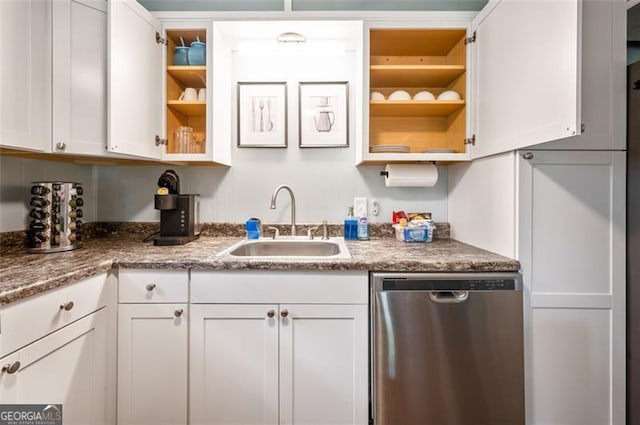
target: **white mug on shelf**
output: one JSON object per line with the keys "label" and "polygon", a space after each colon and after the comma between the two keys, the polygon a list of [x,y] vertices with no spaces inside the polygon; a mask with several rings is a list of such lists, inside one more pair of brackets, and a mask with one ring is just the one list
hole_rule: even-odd
{"label": "white mug on shelf", "polygon": [[198,92],[197,99],[199,101],[205,101],[206,99],[206,88],[200,88]]}
{"label": "white mug on shelf", "polygon": [[196,89],[188,87],[182,92],[178,100],[191,101],[199,100],[198,99],[198,93]]}

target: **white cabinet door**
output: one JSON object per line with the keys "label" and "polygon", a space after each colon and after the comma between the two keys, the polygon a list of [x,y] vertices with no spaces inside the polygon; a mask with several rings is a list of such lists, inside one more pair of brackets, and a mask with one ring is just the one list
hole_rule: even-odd
{"label": "white cabinet door", "polygon": [[529,425],[570,424],[602,425],[624,423],[625,401],[625,152],[570,152],[536,151],[519,157],[518,247],[525,287],[525,346],[527,421]]}
{"label": "white cabinet door", "polygon": [[[214,47],[210,50],[212,59],[208,59],[210,71],[207,76],[207,86],[213,88],[207,91],[207,101],[211,106],[207,119],[212,125],[208,131],[214,136],[206,138],[207,152],[212,152],[212,160],[224,165],[231,165],[232,147],[232,120],[233,91],[229,89],[233,84],[232,52],[230,47],[226,42],[219,29],[214,25],[210,37],[208,35],[208,43]],[[217,94],[212,96],[212,92]]]}
{"label": "white cabinet door", "polygon": [[159,424],[172,425],[182,425],[187,423],[187,353],[188,347],[187,304],[120,304],[118,318],[118,425],[155,425]]}
{"label": "white cabinet door", "polygon": [[107,2],[103,0],[59,0],[52,2],[53,22],[53,129],[52,150],[59,153],[102,155],[106,153],[107,137]]}
{"label": "white cabinet door", "polygon": [[277,305],[260,304],[256,305],[191,305],[190,406],[190,425],[225,425],[229,424],[258,425],[278,425],[278,324],[279,318]]}
{"label": "white cabinet door", "polygon": [[109,54],[108,145],[109,151],[150,158],[159,158],[162,153],[162,146],[157,146],[154,139],[162,134],[162,65],[161,58],[164,45],[156,43],[156,34],[160,34],[159,25],[147,10],[133,0],[112,0],[108,2],[109,8]]}
{"label": "white cabinet door", "polygon": [[581,36],[582,48],[581,78],[582,82],[581,95],[581,118],[584,128],[582,135],[535,146],[535,149],[547,150],[551,149],[586,150],[597,149],[622,150],[626,149],[626,107],[625,103],[626,75],[626,6],[623,1],[582,0],[582,32]]}
{"label": "white cabinet door", "polygon": [[357,424],[363,425],[368,423],[368,357],[367,340],[368,318],[366,305],[290,305],[280,305],[281,326],[280,341],[280,425],[332,424],[337,425]]}
{"label": "white cabinet door", "polygon": [[475,99],[473,110],[476,143],[473,150],[473,157],[477,158],[567,137],[580,133],[580,47],[581,13],[579,0],[556,1],[526,1],[504,0],[495,4],[491,3],[474,20],[477,41],[473,47],[472,85]]}
{"label": "white cabinet door", "polygon": [[0,365],[13,365],[19,362],[19,368],[14,373],[2,372],[0,376],[0,404],[63,404],[63,420],[65,425],[101,425],[106,423],[106,373],[107,333],[106,309],[102,309],[59,330],[1,359]]}
{"label": "white cabinet door", "polygon": [[0,55],[2,59],[0,66],[0,146],[30,150],[45,151],[50,150],[51,112],[51,30],[50,1],[42,0],[0,0]]}

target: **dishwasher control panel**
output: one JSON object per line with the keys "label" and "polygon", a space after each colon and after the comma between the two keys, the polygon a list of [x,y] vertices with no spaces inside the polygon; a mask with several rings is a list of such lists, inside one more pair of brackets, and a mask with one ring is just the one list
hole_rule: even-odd
{"label": "dishwasher control panel", "polygon": [[474,274],[454,275],[402,274],[393,276],[374,276],[374,283],[377,279],[379,290],[388,291],[494,291],[501,290],[514,291],[521,290],[521,276],[517,274],[472,276]]}

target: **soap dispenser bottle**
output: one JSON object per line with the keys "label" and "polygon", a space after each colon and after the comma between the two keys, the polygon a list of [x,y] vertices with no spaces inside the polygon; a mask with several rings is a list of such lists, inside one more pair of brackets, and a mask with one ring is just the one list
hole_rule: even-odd
{"label": "soap dispenser bottle", "polygon": [[357,238],[358,240],[365,241],[370,240],[370,236],[368,220],[366,216],[367,215],[363,215],[358,219],[357,234]]}
{"label": "soap dispenser bottle", "polygon": [[358,221],[354,215],[354,211],[353,206],[350,206],[348,210],[348,214],[344,221],[344,240],[357,240],[357,235]]}

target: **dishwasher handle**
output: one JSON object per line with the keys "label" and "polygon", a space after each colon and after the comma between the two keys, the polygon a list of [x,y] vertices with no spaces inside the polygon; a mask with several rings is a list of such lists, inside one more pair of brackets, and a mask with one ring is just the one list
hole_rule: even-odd
{"label": "dishwasher handle", "polygon": [[429,299],[433,302],[444,304],[461,303],[466,301],[469,297],[469,291],[429,291]]}

